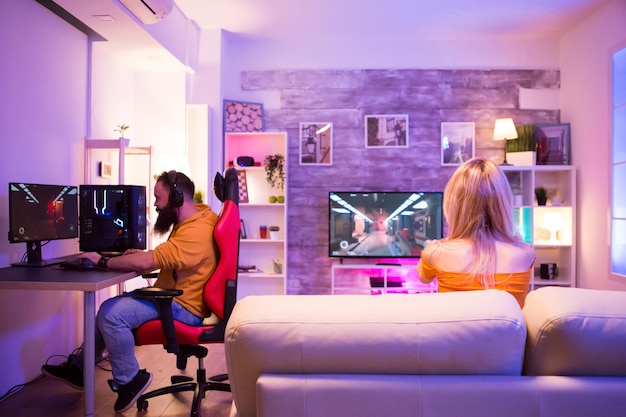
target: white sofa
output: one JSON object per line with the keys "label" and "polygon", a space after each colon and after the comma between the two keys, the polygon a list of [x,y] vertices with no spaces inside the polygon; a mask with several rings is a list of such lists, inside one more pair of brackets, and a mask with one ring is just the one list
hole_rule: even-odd
{"label": "white sofa", "polygon": [[529,293],[523,312],[509,293],[494,290],[465,292],[386,296],[339,295],[295,296],[248,296],[237,304],[226,329],[225,350],[233,397],[233,417],[329,417],[337,416],[434,417],[484,416],[529,417],[607,417],[626,416],[626,292],[619,292],[547,287]]}

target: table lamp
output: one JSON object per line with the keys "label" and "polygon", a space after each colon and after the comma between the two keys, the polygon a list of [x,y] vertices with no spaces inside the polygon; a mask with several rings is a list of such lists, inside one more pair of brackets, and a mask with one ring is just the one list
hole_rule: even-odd
{"label": "table lamp", "polygon": [[501,165],[510,165],[507,160],[506,153],[507,146],[506,145],[506,140],[509,140],[519,138],[512,118],[500,118],[495,121],[493,137],[494,140],[505,140],[504,153],[504,161]]}
{"label": "table lamp", "polygon": [[548,212],[544,214],[543,223],[543,228],[550,231],[550,238],[548,243],[556,245],[560,243],[557,237],[557,232],[563,228],[564,224],[563,217],[562,213],[558,212]]}

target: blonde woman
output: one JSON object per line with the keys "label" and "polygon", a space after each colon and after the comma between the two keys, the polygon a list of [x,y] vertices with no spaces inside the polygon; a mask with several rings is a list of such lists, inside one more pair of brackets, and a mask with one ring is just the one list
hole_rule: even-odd
{"label": "blonde woman", "polygon": [[436,276],[440,292],[474,290],[495,288],[511,293],[523,308],[535,261],[534,248],[522,241],[515,228],[511,203],[512,193],[506,177],[497,165],[489,160],[477,158],[463,163],[454,173],[445,188],[443,208],[449,231],[448,236],[441,240],[429,241],[421,256],[421,260],[417,267],[418,276],[423,283],[430,283]]}

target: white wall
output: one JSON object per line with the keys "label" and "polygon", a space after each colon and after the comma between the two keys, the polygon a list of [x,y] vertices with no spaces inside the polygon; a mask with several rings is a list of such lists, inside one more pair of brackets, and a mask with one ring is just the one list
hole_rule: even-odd
{"label": "white wall", "polygon": [[[562,87],[560,92],[561,120],[572,124],[572,160],[578,171],[578,281],[580,287],[621,289],[626,291],[626,278],[609,277],[608,243],[610,128],[609,73],[610,53],[619,45],[626,46],[626,1],[614,0],[572,30],[558,42],[536,41],[417,41],[406,40],[401,43],[392,43],[385,40],[338,40],[325,44],[295,44],[288,41],[274,43],[245,41],[233,34],[228,34],[228,42],[223,65],[229,68],[222,84],[225,97],[260,102],[268,109],[280,107],[280,97],[266,91],[241,91],[240,74],[242,70],[363,68],[508,69],[561,69]],[[559,95],[550,95],[550,109]],[[372,51],[386,51],[383,56]]]}
{"label": "white wall", "polygon": [[[186,73],[182,72],[134,72],[122,61],[97,44],[93,46],[91,91],[89,87],[89,44],[87,37],[34,1],[5,0],[0,18],[0,102],[3,110],[0,114],[0,186],[0,236],[7,236],[8,220],[7,183],[11,181],[70,184],[78,185],[83,182],[83,139],[87,136],[103,139],[117,137],[116,126],[123,123],[132,126],[127,132],[133,146],[153,145],[155,156],[152,160],[152,167],[144,164],[131,164],[127,171],[130,182],[149,182],[161,153],[186,150],[185,135]],[[0,382],[0,392],[4,393],[14,385],[26,382],[40,374],[40,368],[51,355],[66,355],[82,343],[82,292],[2,290],[0,294],[0,366],[3,376]],[[26,248],[25,244],[10,244],[0,238],[0,268],[20,259]],[[53,241],[43,249],[43,257],[48,258],[78,252],[78,240]],[[109,151],[99,154],[98,159],[116,161],[118,155]],[[116,183],[117,177],[100,181]]]}
{"label": "white wall", "polygon": [[[2,110],[0,114],[0,262],[0,267],[8,266],[12,262],[19,261],[26,248],[25,244],[9,244],[7,240],[8,220],[7,183],[11,181],[79,185],[83,175],[82,154],[82,140],[86,127],[87,65],[88,42],[85,35],[72,28],[34,1],[5,0],[0,18],[0,99]],[[4,393],[13,385],[27,381],[40,374],[40,367],[50,355],[68,353],[82,341],[82,316],[75,313],[82,308],[82,294],[69,292],[2,290],[0,294],[0,368],[3,376],[0,381],[0,392]],[[78,251],[77,240],[53,241],[43,248],[43,257],[50,258]]]}
{"label": "white wall", "polygon": [[578,181],[578,286],[589,288],[626,290],[626,278],[610,277],[609,244],[611,133],[611,55],[619,46],[626,47],[626,1],[614,0],[566,35],[560,42],[561,92],[562,121],[572,121],[572,160],[577,167]]}

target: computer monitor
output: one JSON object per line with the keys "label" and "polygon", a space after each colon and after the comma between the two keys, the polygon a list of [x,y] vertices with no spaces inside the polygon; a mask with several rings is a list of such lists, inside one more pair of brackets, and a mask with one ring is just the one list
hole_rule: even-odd
{"label": "computer monitor", "polygon": [[9,182],[8,187],[9,215],[9,227],[8,238],[10,243],[19,243],[26,242],[27,250],[21,262],[12,264],[16,266],[43,266],[51,263],[42,259],[41,247],[43,242],[61,239],[78,238],[78,190],[77,186],[63,185],[31,184],[27,183]]}
{"label": "computer monitor", "polygon": [[104,255],[114,255],[123,253],[126,249],[146,249],[147,243],[146,198],[146,187],[135,185],[80,185],[80,226],[79,249],[84,252],[98,252]]}

